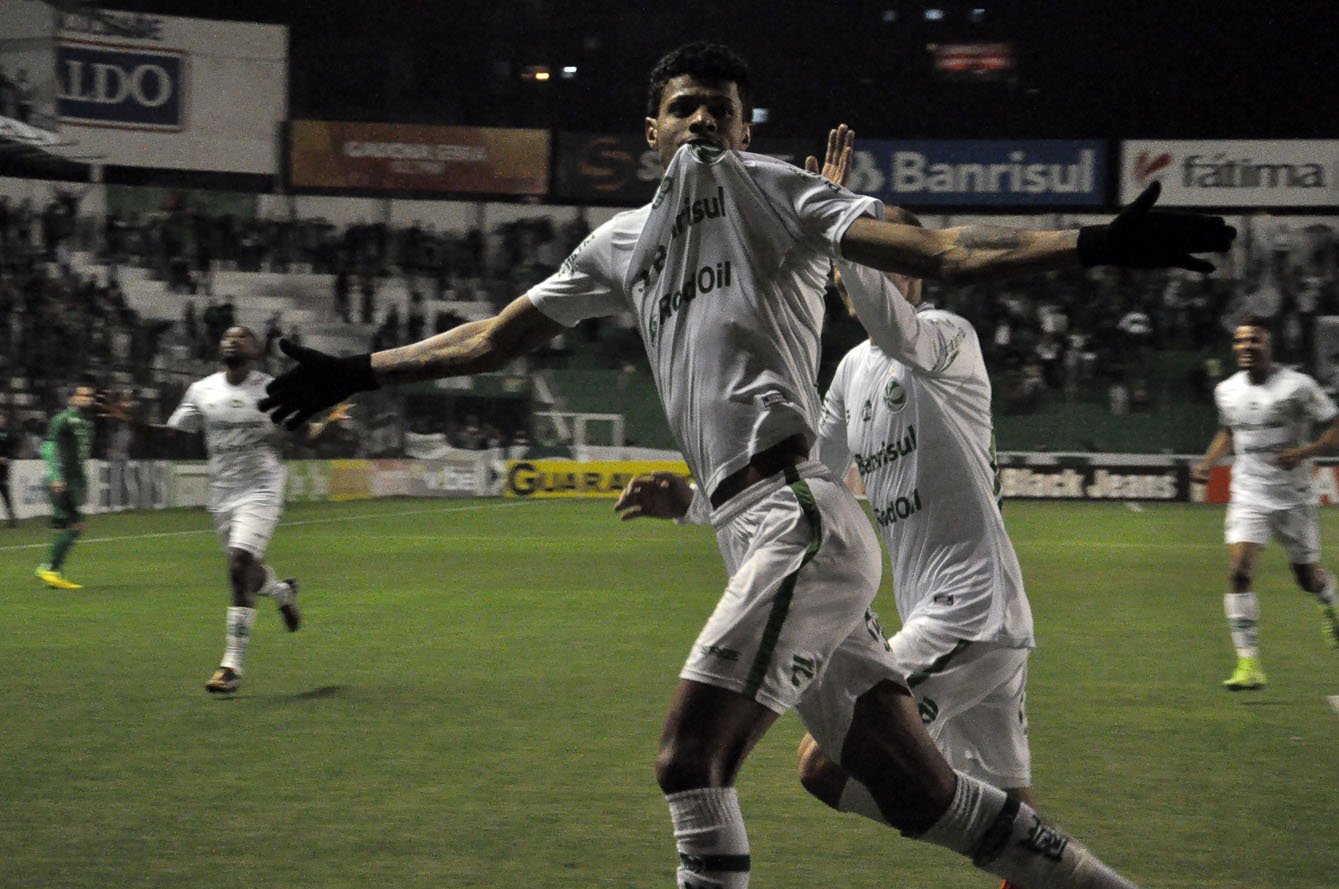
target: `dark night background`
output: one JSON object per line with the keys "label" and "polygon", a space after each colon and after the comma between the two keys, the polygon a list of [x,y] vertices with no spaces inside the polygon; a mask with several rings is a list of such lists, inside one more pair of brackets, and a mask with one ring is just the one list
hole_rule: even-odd
{"label": "dark night background", "polygon": [[[252,0],[105,3],[105,7],[143,12],[281,23],[290,27],[291,117],[622,131],[640,128],[647,72],[662,52],[693,39],[719,39],[741,52],[754,68],[757,104],[770,110],[767,133],[807,137],[843,120],[867,137],[1310,138],[1338,137],[1339,5],[1326,0],[1271,2],[1169,0],[1135,3],[920,0],[847,0],[843,2],[694,2],[674,0],[645,4],[607,0],[413,0],[289,2]],[[927,44],[967,41],[1009,41],[1017,62],[1011,75],[997,82],[950,83],[931,69]],[[525,82],[520,73],[529,65],[547,65],[556,76],[547,83]],[[927,7],[943,10],[942,20],[926,20]],[[571,80],[557,75],[568,64],[578,68]]]}

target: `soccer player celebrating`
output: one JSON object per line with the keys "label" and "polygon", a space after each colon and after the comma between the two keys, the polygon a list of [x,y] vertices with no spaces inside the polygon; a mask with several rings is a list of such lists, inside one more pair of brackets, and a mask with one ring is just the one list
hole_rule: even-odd
{"label": "soccer player celebrating", "polygon": [[[1336,583],[1334,574],[1319,567],[1321,543],[1318,515],[1318,497],[1312,485],[1312,457],[1339,446],[1339,410],[1311,376],[1274,364],[1269,319],[1254,316],[1244,319],[1234,330],[1233,347],[1239,371],[1216,386],[1214,395],[1221,423],[1202,460],[1191,470],[1196,480],[1207,481],[1211,468],[1230,453],[1234,454],[1225,529],[1231,564],[1224,608],[1237,658],[1236,671],[1222,684],[1230,691],[1263,689],[1267,680],[1260,661],[1258,634],[1260,603],[1253,589],[1256,558],[1271,537],[1277,537],[1287,552],[1297,585],[1317,598],[1322,612],[1324,633],[1330,646],[1339,650],[1339,616],[1336,612]],[[1324,432],[1314,440],[1308,440],[1312,424],[1324,424]]]}
{"label": "soccer player celebrating", "polygon": [[[223,370],[193,383],[165,425],[149,424],[132,412],[127,404],[105,399],[100,404],[107,415],[159,437],[204,432],[210,482],[209,508],[218,537],[227,555],[231,602],[226,611],[225,650],[219,666],[205,686],[209,692],[227,694],[237,691],[256,613],[256,597],[274,598],[287,630],[298,631],[301,622],[296,579],[281,580],[262,560],[282,513],[286,476],[274,427],[256,405],[272,377],[256,369],[261,349],[251,329],[235,325],[224,332],[218,348]],[[308,425],[308,437],[315,438],[333,421],[347,417],[346,406],[341,404],[323,420]]]}
{"label": "soccer player celebrating", "polygon": [[52,505],[51,527],[53,531],[48,560],[35,568],[35,576],[51,587],[62,589],[81,589],[82,585],[65,579],[61,570],[83,529],[83,519],[80,509],[87,497],[87,481],[83,463],[90,458],[94,442],[94,431],[91,419],[95,402],[95,388],[86,384],[75,387],[67,402],[67,408],[51,419],[41,449],[46,468],[47,491]]}
{"label": "soccer player celebrating", "polygon": [[[976,333],[967,320],[922,301],[922,281],[839,261],[836,282],[852,312],[868,325],[869,339],[842,357],[826,397],[819,429],[818,455],[837,477],[844,477],[854,457],[897,579],[896,600],[903,627],[888,644],[914,695],[921,718],[940,751],[956,770],[992,785],[1035,809],[1024,703],[1028,654],[1033,642],[1032,619],[1018,560],[1000,515],[994,455],[990,381]],[[868,790],[828,757],[810,734],[799,744],[802,786],[830,807],[885,821]],[[635,486],[617,505],[626,514],[651,515],[656,503],[689,505],[684,514],[659,515],[690,521],[707,521],[706,501],[679,476],[663,472],[658,481],[675,492],[633,511]],[[854,136],[843,126],[831,132],[823,176],[845,185]],[[885,219],[919,227],[917,217],[900,208],[885,208]],[[817,159],[809,158],[807,168],[818,172]]]}
{"label": "soccer player celebrating", "polygon": [[299,363],[272,383],[261,406],[278,422],[297,424],[354,391],[497,369],[584,319],[629,311],[635,317],[672,430],[691,472],[708,493],[713,527],[731,578],[726,593],[690,651],[663,727],[656,774],[670,811],[678,848],[678,886],[690,889],[743,889],[749,880],[749,846],[733,781],[747,754],[782,713],[795,708],[823,749],[869,789],[887,822],[913,837],[954,849],[999,876],[1029,887],[1124,889],[1133,886],[1072,839],[1038,822],[1031,808],[948,766],[925,731],[904,679],[882,641],[865,624],[882,572],[877,540],[855,496],[824,465],[810,458],[822,402],[815,388],[824,288],[830,263],[837,255],[894,272],[944,278],[979,279],[1093,263],[1213,267],[1189,254],[1226,250],[1234,233],[1219,218],[1151,212],[1154,190],[1111,223],[1076,233],[973,227],[934,231],[884,222],[880,204],[781,161],[749,153],[750,77],[744,60],[718,44],[689,44],[660,59],[651,74],[644,134],[667,169],[652,203],[603,223],[555,272],[497,314],[407,346],[342,359],[281,341],[281,348]]}

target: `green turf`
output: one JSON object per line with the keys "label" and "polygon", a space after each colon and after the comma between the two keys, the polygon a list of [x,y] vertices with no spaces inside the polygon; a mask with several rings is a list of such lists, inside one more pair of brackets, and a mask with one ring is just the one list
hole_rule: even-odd
{"label": "green turf", "polygon": [[[202,686],[222,652],[225,564],[199,511],[93,517],[65,572],[86,590],[49,591],[31,576],[47,535],[37,520],[0,534],[0,623],[6,634],[0,649],[0,885],[8,889],[486,887],[671,887],[674,857],[666,810],[651,774],[661,714],[687,648],[725,579],[709,530],[647,521],[618,524],[608,502],[395,501],[293,506],[270,551],[276,569],[301,578],[305,626],[290,635],[264,600],[240,694],[229,700],[205,695]],[[1271,687],[1247,697],[1219,688],[1233,663],[1221,603],[1226,565],[1218,507],[1014,504],[1005,507],[1029,584],[1041,646],[1031,660],[1029,693],[1035,784],[1049,814],[1149,889],[1325,889],[1336,886],[1339,718],[1325,698],[1339,694],[1339,655],[1323,647],[1315,605],[1292,585],[1281,550],[1270,548],[1262,560],[1263,655]],[[758,889],[873,887],[880,889],[993,889],[999,882],[955,857],[808,800],[792,777],[799,722],[788,716],[764,740],[739,779]],[[1327,552],[1339,552],[1335,522],[1325,513]],[[896,626],[891,596],[880,599],[886,627]]]}

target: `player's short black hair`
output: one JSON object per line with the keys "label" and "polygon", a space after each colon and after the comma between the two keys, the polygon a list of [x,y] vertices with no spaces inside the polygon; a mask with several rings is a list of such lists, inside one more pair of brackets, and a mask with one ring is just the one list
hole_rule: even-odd
{"label": "player's short black hair", "polygon": [[1257,314],[1253,314],[1247,316],[1239,321],[1237,326],[1247,326],[1261,328],[1268,332],[1272,331],[1272,319],[1262,315]]}
{"label": "player's short black hair", "polygon": [[749,66],[743,58],[723,44],[700,41],[681,46],[662,57],[652,69],[649,79],[647,102],[647,116],[654,118],[658,116],[665,86],[673,78],[686,75],[708,82],[717,83],[733,82],[736,86],[744,113],[744,123],[750,122],[752,115],[752,84]]}

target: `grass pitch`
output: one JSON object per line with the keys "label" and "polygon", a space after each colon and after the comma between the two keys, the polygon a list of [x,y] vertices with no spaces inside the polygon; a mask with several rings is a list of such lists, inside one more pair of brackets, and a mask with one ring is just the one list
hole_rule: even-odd
{"label": "grass pitch", "polygon": [[[0,885],[9,889],[200,889],[590,887],[663,889],[673,884],[674,855],[666,808],[651,775],[660,720],[684,654],[726,580],[709,531],[649,521],[617,523],[609,502],[393,501],[291,506],[271,548],[270,563],[302,581],[303,629],[288,635],[270,601],[262,600],[241,692],[222,700],[202,690],[222,651],[226,568],[203,511],[94,516],[65,573],[88,586],[72,593],[45,589],[30,573],[45,554],[46,529],[36,519],[0,535],[0,719]],[[1262,644],[1269,689],[1233,695],[1219,687],[1234,662],[1220,603],[1227,573],[1219,507],[1009,503],[1005,511],[1027,578],[1040,644],[1031,661],[1028,699],[1036,786],[1047,813],[1148,889],[1331,889],[1339,884],[1339,755],[1339,654],[1323,647],[1315,604],[1294,587],[1281,549],[1269,547],[1261,562]],[[793,779],[799,721],[789,715],[764,740],[739,778],[758,888],[993,889],[999,882],[949,853],[820,806]],[[1336,522],[1324,512],[1326,553],[1339,553]],[[880,597],[885,628],[897,626],[891,596]]]}

